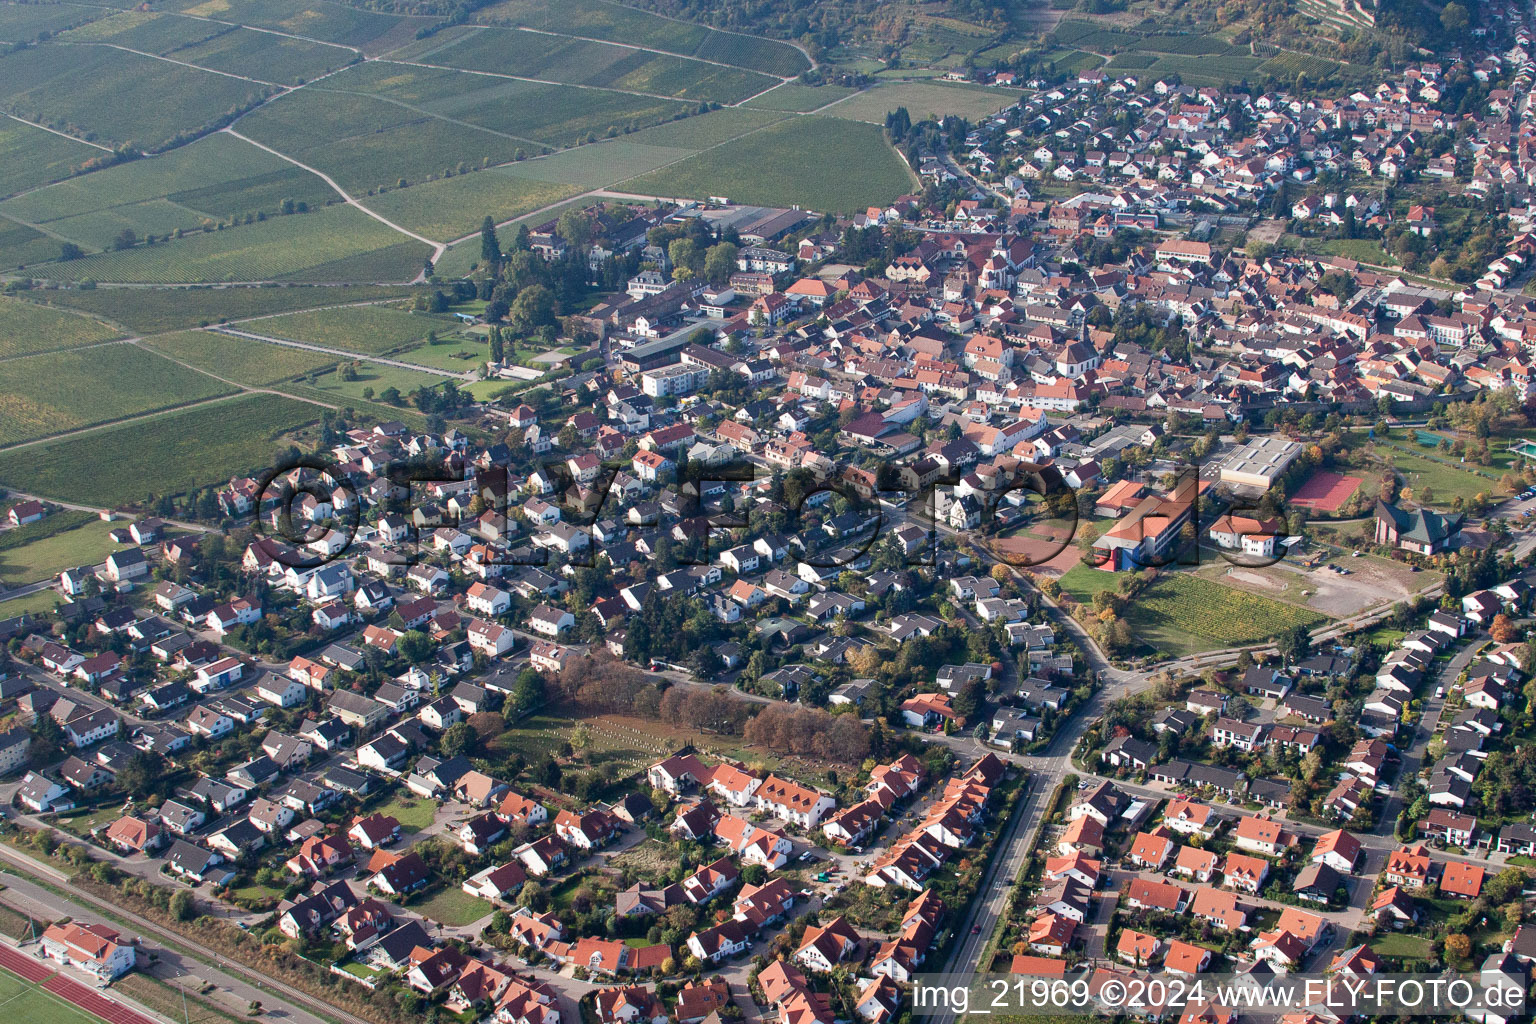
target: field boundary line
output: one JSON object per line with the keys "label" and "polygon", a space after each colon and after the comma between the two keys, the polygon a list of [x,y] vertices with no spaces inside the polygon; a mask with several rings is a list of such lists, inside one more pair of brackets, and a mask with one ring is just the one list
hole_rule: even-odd
{"label": "field boundary line", "polygon": [[229,134],[315,175],[331,187],[343,198],[347,205],[353,206],[377,221],[415,240],[431,246],[434,250],[431,262],[436,263],[446,249],[445,245],[427,238],[398,225],[372,210],[354,198],[330,176],[279,151],[241,134],[230,125],[220,130]]}
{"label": "field boundary line", "polygon": [[[330,86],[319,86],[316,91],[332,92],[336,94],[357,96],[362,98],[395,104],[426,117],[437,119],[466,128],[502,137],[514,141],[545,149],[546,144],[537,140],[504,132],[484,126],[450,117],[406,102],[396,98],[355,90],[337,88]],[[519,162],[514,160],[503,164],[491,165],[495,167],[507,166]],[[419,181],[416,185],[427,184]],[[492,168],[481,168],[486,171]]]}
{"label": "field boundary line", "polygon": [[201,329],[209,333],[220,334],[309,351],[328,356],[333,356],[342,361],[362,361],[373,362],[401,369],[422,372],[466,383],[474,383],[479,379],[468,373],[455,373],[451,371],[395,359],[385,356],[349,352],[311,343],[273,337],[240,330],[225,326],[212,326]]}
{"label": "field boundary line", "polygon": [[291,87],[229,72],[220,71],[202,66],[108,42],[96,41],[85,42],[81,41],[58,40],[60,45],[85,47],[96,46],[108,48],[130,53],[149,59],[165,62],[219,76],[286,91]]}
{"label": "field boundary line", "polygon": [[614,40],[608,40],[545,29],[534,28],[526,25],[508,24],[504,25],[473,23],[478,28],[498,28],[505,30],[525,31],[537,34],[609,45],[637,51],[652,53],[660,56],[677,58],[780,79],[780,83],[791,80],[796,76],[787,79],[783,76],[717,60]]}
{"label": "field boundary line", "polygon": [[396,58],[380,57],[377,61],[440,71],[457,72],[536,84],[588,90],[694,105],[698,102],[673,96],[634,90],[559,81],[503,73],[454,67]]}
{"label": "field boundary line", "polygon": [[93,147],[109,153],[115,152],[111,147],[88,141],[59,130],[27,120],[6,111],[5,116],[19,123],[42,130],[66,139]]}
{"label": "field boundary line", "polygon": [[[0,447],[0,453],[6,454],[23,449],[52,443],[80,435],[106,430],[141,421],[161,418],[209,405],[228,402],[248,397],[254,394],[267,394],[334,410],[341,408],[312,398],[301,397],[269,388],[252,388],[240,386],[238,391],[232,393],[116,419],[60,433]],[[47,498],[56,503],[56,499]]]}
{"label": "field boundary line", "polygon": [[800,44],[791,40],[780,40],[765,36],[712,26],[702,22],[693,22],[643,8],[617,0],[609,0],[614,6],[691,27],[702,27],[710,31],[781,45],[788,46],[800,52],[807,60],[812,70],[819,66],[807,50]]}
{"label": "field boundary line", "polygon": [[136,339],[125,336],[120,338],[107,339],[76,346],[64,346],[32,352],[17,353],[12,355],[0,356],[0,364],[43,355],[53,355],[83,351],[109,346],[133,343]]}

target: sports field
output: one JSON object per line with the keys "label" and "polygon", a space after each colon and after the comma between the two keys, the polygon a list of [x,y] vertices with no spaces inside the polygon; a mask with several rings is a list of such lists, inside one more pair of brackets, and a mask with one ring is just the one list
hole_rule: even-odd
{"label": "sports field", "polygon": [[0,950],[0,1003],[14,1019],[49,1024],[96,1024],[99,1020],[112,1024],[154,1024],[151,1018],[120,1003],[100,995],[83,985],[56,972],[54,964],[29,957],[7,945]]}
{"label": "sports field", "polygon": [[1335,512],[1354,494],[1363,481],[1361,477],[1345,475],[1330,471],[1317,471],[1303,484],[1291,498],[1291,504],[1324,512]]}

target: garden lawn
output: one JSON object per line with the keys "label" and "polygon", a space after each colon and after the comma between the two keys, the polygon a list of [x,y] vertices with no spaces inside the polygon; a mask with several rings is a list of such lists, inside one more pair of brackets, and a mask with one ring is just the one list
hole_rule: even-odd
{"label": "garden lawn", "polygon": [[0,619],[12,618],[24,614],[43,614],[54,610],[60,601],[57,593],[51,589],[45,589],[26,596],[0,601]]}
{"label": "garden lawn", "polygon": [[897,153],[887,144],[881,126],[818,116],[795,117],[701,153],[659,171],[622,183],[622,190],[667,197],[728,196],[733,202],[773,206],[798,206],[817,211],[848,213],[887,203],[915,186],[913,177]]}
{"label": "garden lawn", "polygon": [[436,804],[432,801],[403,794],[397,796],[387,804],[377,809],[377,813],[392,816],[400,822],[403,832],[417,832],[431,826],[435,818]]}
{"label": "garden lawn", "polygon": [[492,913],[494,909],[491,903],[478,897],[469,895],[456,885],[448,885],[426,900],[413,905],[411,909],[429,919],[450,927],[468,925]]}
{"label": "garden lawn", "polygon": [[1378,936],[1372,940],[1371,945],[1376,952],[1383,956],[1405,959],[1426,959],[1432,957],[1434,946],[1432,940],[1419,936],[1388,932]]}

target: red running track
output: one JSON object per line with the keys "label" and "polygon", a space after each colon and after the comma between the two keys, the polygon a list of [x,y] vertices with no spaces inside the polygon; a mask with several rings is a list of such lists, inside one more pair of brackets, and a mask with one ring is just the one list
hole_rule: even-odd
{"label": "red running track", "polygon": [[57,973],[53,967],[8,947],[0,946],[0,966],[30,982],[41,983],[43,988],[109,1024],[157,1024],[154,1020],[115,1001],[105,998],[92,989]]}

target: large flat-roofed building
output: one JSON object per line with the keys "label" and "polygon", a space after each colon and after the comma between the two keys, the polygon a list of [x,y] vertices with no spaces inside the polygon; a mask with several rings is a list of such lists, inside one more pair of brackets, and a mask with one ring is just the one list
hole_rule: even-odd
{"label": "large flat-roofed building", "polygon": [[1279,436],[1253,437],[1230,453],[1220,468],[1220,480],[1224,483],[1268,490],[1290,466],[1303,449],[1301,444]]}

